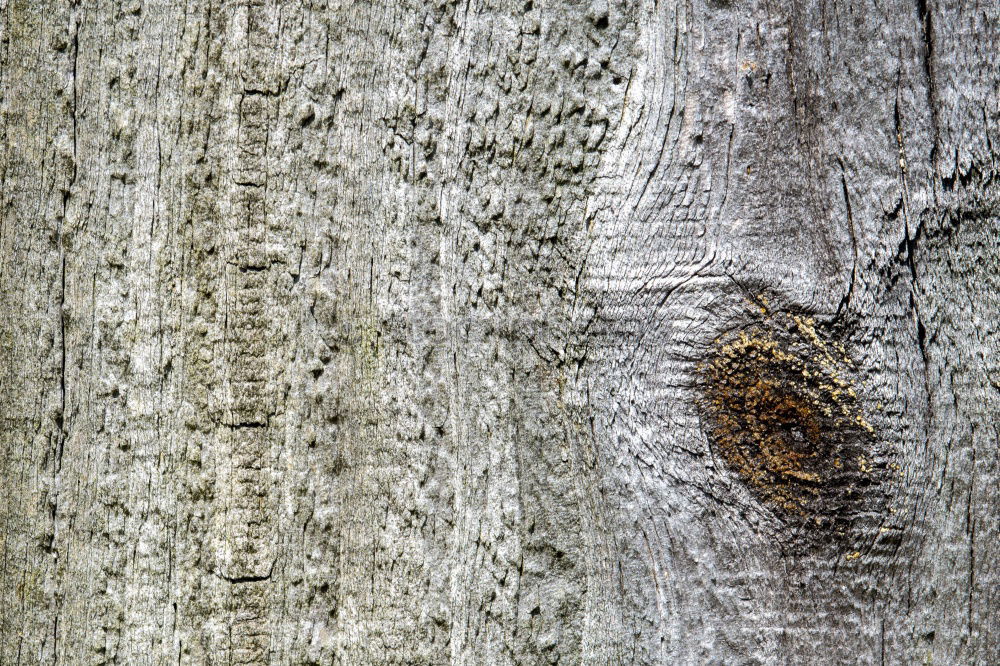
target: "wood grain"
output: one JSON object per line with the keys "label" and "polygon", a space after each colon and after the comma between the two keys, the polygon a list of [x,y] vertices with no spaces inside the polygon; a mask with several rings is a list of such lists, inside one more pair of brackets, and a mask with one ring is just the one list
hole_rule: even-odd
{"label": "wood grain", "polygon": [[[481,2],[221,0],[0,1],[0,499],[0,663],[7,664],[690,664],[993,664],[1000,653],[998,581],[1000,197],[996,146],[1000,140],[1000,7],[980,2],[491,1]],[[733,343],[742,331],[794,360],[762,364]],[[705,397],[722,397],[732,454]],[[792,512],[771,492],[776,482],[795,489]],[[801,456],[842,450],[849,473],[829,459]],[[805,403],[844,411],[844,420],[807,411]],[[703,371],[726,348],[727,372]]]}

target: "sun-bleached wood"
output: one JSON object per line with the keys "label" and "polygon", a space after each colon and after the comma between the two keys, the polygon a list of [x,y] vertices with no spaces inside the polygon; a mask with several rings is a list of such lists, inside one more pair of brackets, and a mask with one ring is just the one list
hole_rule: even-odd
{"label": "sun-bleached wood", "polygon": [[[0,564],[0,664],[992,664],[1000,653],[1000,366],[1000,4],[974,1],[786,2],[703,0],[457,2],[280,0],[0,0]],[[719,451],[706,399],[724,397],[731,433],[755,407],[705,381],[724,381],[703,365],[735,335],[801,319],[801,343],[843,349],[843,386],[802,383],[834,407],[850,391],[851,442],[868,453],[822,465],[848,465],[857,502],[783,510]],[[788,410],[763,420],[775,443],[803,440]],[[757,465],[766,479],[815,484],[833,476]],[[755,366],[744,364],[731,390],[748,390]]]}

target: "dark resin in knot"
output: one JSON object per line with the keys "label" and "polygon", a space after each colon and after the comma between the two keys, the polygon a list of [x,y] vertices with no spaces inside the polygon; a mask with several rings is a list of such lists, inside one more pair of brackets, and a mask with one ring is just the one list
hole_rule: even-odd
{"label": "dark resin in knot", "polygon": [[767,313],[756,323],[723,336],[715,342],[708,360],[701,367],[702,396],[700,403],[704,424],[713,448],[753,491],[782,516],[808,516],[822,524],[824,515],[836,520],[864,509],[865,495],[862,489],[875,483],[872,448],[874,432],[863,415],[850,380],[854,367],[844,348],[808,318],[786,313]]}

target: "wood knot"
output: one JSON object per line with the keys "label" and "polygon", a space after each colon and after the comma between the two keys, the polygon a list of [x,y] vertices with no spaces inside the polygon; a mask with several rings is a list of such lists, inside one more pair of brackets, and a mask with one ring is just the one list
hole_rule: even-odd
{"label": "wood knot", "polygon": [[877,483],[873,430],[864,417],[850,379],[856,370],[844,347],[810,318],[787,313],[766,313],[757,322],[716,339],[707,361],[700,368],[702,390],[700,407],[706,432],[716,455],[721,456],[758,497],[782,517],[809,517],[815,525],[838,520],[863,509],[865,487]]}

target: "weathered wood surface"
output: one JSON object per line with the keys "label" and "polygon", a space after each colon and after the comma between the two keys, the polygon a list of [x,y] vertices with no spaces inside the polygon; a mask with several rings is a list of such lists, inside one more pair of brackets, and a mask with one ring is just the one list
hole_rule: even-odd
{"label": "weathered wood surface", "polygon": [[992,2],[561,2],[93,1],[0,0],[0,416],[0,664],[422,664],[604,663],[993,664],[1000,654],[1000,343],[1000,91],[1000,6]]}

